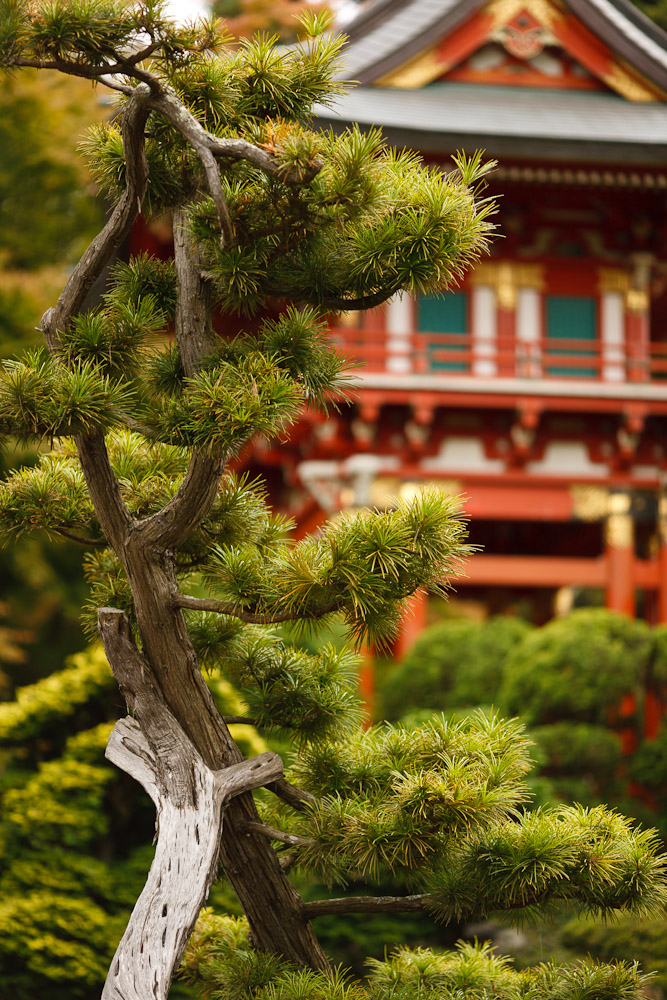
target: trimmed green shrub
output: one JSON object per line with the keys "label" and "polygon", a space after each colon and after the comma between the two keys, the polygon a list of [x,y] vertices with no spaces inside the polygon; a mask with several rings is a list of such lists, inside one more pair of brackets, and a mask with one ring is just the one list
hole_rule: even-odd
{"label": "trimmed green shrub", "polygon": [[499,691],[499,705],[506,714],[519,715],[526,724],[533,725],[568,720],[604,724],[608,724],[610,710],[619,705],[623,695],[636,692],[647,678],[653,645],[651,630],[647,624],[604,609],[580,609],[563,618],[556,619],[527,636],[510,652],[504,664],[503,681]]}
{"label": "trimmed green shrub", "polygon": [[414,709],[429,708],[440,711],[493,703],[502,679],[504,659],[533,629],[526,621],[506,616],[496,616],[483,623],[466,620],[448,620],[426,629],[401,663],[390,676],[380,698],[383,717],[391,720],[400,718]]}

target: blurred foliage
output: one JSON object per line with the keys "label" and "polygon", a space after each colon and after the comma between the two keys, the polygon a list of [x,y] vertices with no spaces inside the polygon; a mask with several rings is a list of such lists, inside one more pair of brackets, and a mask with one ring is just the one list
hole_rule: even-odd
{"label": "blurred foliage", "polygon": [[644,970],[649,970],[655,975],[651,982],[651,996],[667,995],[667,950],[664,945],[667,938],[667,918],[646,922],[627,917],[621,917],[616,921],[606,924],[580,918],[571,919],[562,927],[559,936],[563,946],[576,954],[587,954],[600,961],[619,960],[638,960]]}
{"label": "blurred foliage", "polygon": [[[53,1000],[97,1000],[114,951],[145,878],[152,856],[155,808],[138,784],[106,761],[103,753],[115,719],[124,712],[124,704],[100,646],[93,646],[70,658],[62,669],[35,684],[19,689],[15,700],[0,704],[0,995],[29,1000],[41,995]],[[209,682],[222,713],[242,716],[247,708],[227,681],[213,677]],[[231,726],[234,737],[246,756],[264,752],[266,745],[252,726]],[[229,909],[230,893],[224,887],[213,890],[212,899],[220,909]],[[174,1000],[191,994],[182,984],[173,991]]]}
{"label": "blurred foliage", "polygon": [[663,0],[634,0],[635,6],[660,27],[667,32],[667,3]]}
{"label": "blurred foliage", "polygon": [[224,19],[226,28],[236,37],[249,37],[259,31],[277,35],[282,42],[292,42],[296,40],[298,25],[295,18],[304,11],[310,9],[317,11],[327,10],[330,5],[323,2],[305,2],[305,0],[213,0],[212,9],[213,13]]}
{"label": "blurred foliage", "polygon": [[0,167],[0,241],[4,267],[13,271],[32,271],[48,265],[58,265],[62,268],[79,257],[98,228],[102,213],[88,174],[76,154],[74,146],[92,120],[100,120],[108,115],[108,108],[101,104],[90,84],[54,73],[41,74],[29,71],[18,76],[3,76],[0,80],[0,147],[3,151]]}
{"label": "blurred foliage", "polygon": [[507,616],[495,616],[483,624],[465,619],[444,621],[426,630],[410,650],[403,661],[390,675],[380,697],[379,711],[382,717],[392,720],[408,715],[411,710],[429,708],[440,711],[492,703],[499,687],[505,658],[532,629],[528,623]]}
{"label": "blurred foliage", "polygon": [[[4,75],[0,78],[0,326],[0,358],[7,358],[40,339],[37,328],[43,311],[56,300],[70,267],[99,227],[104,212],[89,175],[75,151],[75,144],[91,121],[107,117],[109,108],[100,103],[98,94],[87,81],[29,71],[18,76]],[[27,684],[60,666],[65,656],[82,647],[84,641],[77,617],[85,595],[78,548],[69,544],[51,544],[44,538],[23,539],[0,551],[0,612],[6,623],[0,631],[0,661],[13,683]],[[2,478],[11,466],[34,463],[35,453],[19,449],[0,458]],[[11,695],[11,685],[0,685],[0,699]]]}
{"label": "blurred foliage", "polygon": [[[499,694],[500,703],[504,711],[520,715],[527,725],[551,723],[561,720],[576,720],[605,725],[610,721],[610,712],[626,694],[639,694],[648,681],[655,643],[648,624],[602,609],[580,609],[565,617],[553,620],[527,637],[506,659]],[[658,662],[654,668],[662,673],[665,664]]]}

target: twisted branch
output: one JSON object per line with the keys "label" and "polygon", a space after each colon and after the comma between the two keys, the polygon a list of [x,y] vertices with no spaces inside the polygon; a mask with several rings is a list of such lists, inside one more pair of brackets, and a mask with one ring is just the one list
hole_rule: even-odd
{"label": "twisted branch", "polygon": [[257,612],[246,611],[233,603],[211,598],[198,598],[180,593],[175,593],[172,598],[173,606],[186,609],[213,612],[233,617],[248,623],[264,625],[273,624],[302,619],[317,620],[342,609],[344,603],[339,599],[334,600],[316,610],[301,611]]}

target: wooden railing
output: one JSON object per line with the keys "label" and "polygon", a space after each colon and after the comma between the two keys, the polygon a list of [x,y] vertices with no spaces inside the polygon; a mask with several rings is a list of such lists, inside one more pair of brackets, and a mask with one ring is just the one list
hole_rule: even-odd
{"label": "wooden railing", "polygon": [[341,327],[333,330],[334,341],[347,356],[363,363],[365,371],[374,372],[457,375],[475,375],[481,378],[514,377],[530,379],[585,379],[609,382],[643,382],[667,379],[667,343],[652,343],[648,345],[613,344],[599,340],[551,337],[532,340],[500,337],[486,339],[468,334],[448,334],[420,332],[399,336],[378,330]]}

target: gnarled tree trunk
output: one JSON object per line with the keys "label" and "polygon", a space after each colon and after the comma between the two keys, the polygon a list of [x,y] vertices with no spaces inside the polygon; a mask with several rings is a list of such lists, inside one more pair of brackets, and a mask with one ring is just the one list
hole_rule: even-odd
{"label": "gnarled tree trunk", "polygon": [[272,751],[216,771],[207,765],[167,706],[147,664],[132,641],[129,623],[121,611],[101,608],[98,620],[107,656],[123,689],[128,692],[136,718],[121,719],[114,728],[107,750],[108,758],[139,781],[154,801],[157,812],[158,837],[155,856],[147,880],[113,960],[103,993],[103,1000],[166,1000],[171,981],[215,875],[226,806],[235,796],[276,780],[282,773],[282,761]]}

